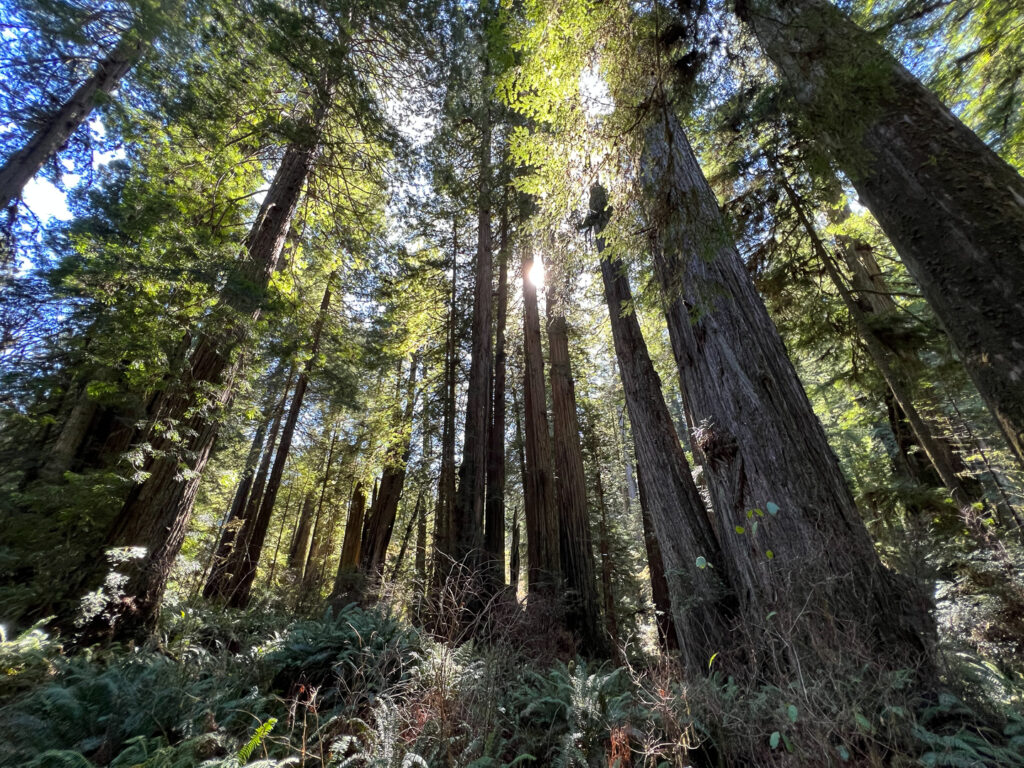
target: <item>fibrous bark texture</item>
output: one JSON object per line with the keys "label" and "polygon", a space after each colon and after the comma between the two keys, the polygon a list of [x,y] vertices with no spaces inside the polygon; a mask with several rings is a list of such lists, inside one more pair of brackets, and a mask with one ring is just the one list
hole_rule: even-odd
{"label": "fibrous bark texture", "polygon": [[803,111],[804,128],[827,148],[886,233],[949,334],[977,388],[1003,430],[1017,459],[1024,465],[1024,205],[1024,179],[950,112],[938,99],[866,33],[826,0],[756,0],[738,5],[738,10],[782,75]]}
{"label": "fibrous bark texture", "polygon": [[491,136],[489,117],[485,115],[482,128],[479,165],[478,218],[473,309],[471,328],[471,355],[467,392],[462,461],[459,469],[454,508],[455,560],[469,567],[471,573],[477,573],[483,560],[483,528],[488,439],[488,421],[492,360],[491,330],[492,326],[492,253],[490,168]]}
{"label": "fibrous bark texture", "polygon": [[[308,135],[306,141],[289,146],[246,242],[246,255],[222,290],[219,307],[214,311],[217,319],[201,330],[182,380],[165,400],[163,412],[178,425],[177,432],[185,436],[182,446],[165,437],[155,441],[155,451],[145,465],[149,477],[132,489],[106,538],[107,547],[126,551],[130,556],[126,569],[128,573],[115,634],[127,637],[140,634],[154,623],[171,566],[181,547],[202,475],[216,440],[220,416],[231,400],[242,357],[235,352],[247,341],[250,325],[259,318],[270,279],[275,270],[317,148],[316,138]],[[318,133],[320,119],[315,119],[312,134]],[[206,391],[212,386],[216,392],[211,398]]]}
{"label": "fibrous bark texture", "polygon": [[[633,436],[640,483],[640,497],[655,607],[659,614],[658,627],[664,643],[678,644],[686,670],[691,674],[706,674],[710,658],[719,653],[724,661],[732,661],[737,642],[735,633],[736,598],[728,584],[724,558],[709,517],[694,481],[662,392],[661,383],[648,352],[632,302],[632,295],[623,264],[602,258],[601,271],[617,360]],[[592,192],[591,204],[598,214],[602,208]],[[601,237],[597,238],[599,254],[604,249]],[[669,640],[670,628],[676,635]]]}
{"label": "fibrous bark texture", "polygon": [[569,352],[568,325],[557,296],[558,291],[553,284],[548,291],[547,307],[550,375],[552,398],[553,431],[556,475],[556,500],[558,515],[560,565],[566,588],[563,598],[568,626],[579,635],[583,648],[591,653],[607,652],[607,643],[603,632],[588,513],[585,475],[575,394]]}
{"label": "fibrous bark texture", "polygon": [[524,249],[523,274],[524,334],[524,384],[526,479],[524,490],[524,512],[526,520],[528,572],[528,585],[530,593],[547,592],[552,593],[560,578],[560,567],[558,519],[554,496],[553,460],[548,425],[537,289],[528,276],[534,264],[528,243]]}
{"label": "fibrous bark texture", "polygon": [[882,567],[840,469],[764,305],[744,267],[711,190],[679,124],[667,104],[654,105],[647,121],[642,178],[649,200],[656,274],[667,302],[667,319],[687,412],[693,426],[693,447],[704,467],[714,512],[714,528],[752,649],[752,669],[771,678],[787,674],[797,663],[804,669],[834,665],[837,654],[866,653],[903,668],[927,662],[933,629],[919,591]]}
{"label": "fibrous bark texture", "polygon": [[361,544],[366,496],[362,483],[357,482],[353,491],[346,524],[338,570],[332,594],[332,599],[350,595],[358,586],[359,579],[358,574],[361,551]]}
{"label": "fibrous bark texture", "polygon": [[507,201],[502,205],[501,226],[501,248],[499,254],[499,270],[496,315],[495,320],[495,344],[494,365],[488,445],[484,531],[484,547],[486,555],[485,572],[489,588],[497,588],[505,584],[505,506],[504,502],[505,480],[505,448],[506,410],[505,406],[506,368],[505,329],[507,315],[508,291],[508,222]]}

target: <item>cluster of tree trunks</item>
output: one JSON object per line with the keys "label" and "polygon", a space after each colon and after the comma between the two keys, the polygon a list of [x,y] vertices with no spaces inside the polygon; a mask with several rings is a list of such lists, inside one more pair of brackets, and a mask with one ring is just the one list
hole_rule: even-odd
{"label": "cluster of tree trunks", "polygon": [[[666,303],[666,317],[696,454],[702,464],[714,512],[712,523],[723,561],[718,573],[737,602],[737,611],[748,637],[749,663],[763,674],[786,675],[795,665],[810,668],[831,664],[837,651],[858,645],[866,653],[883,653],[890,664],[913,667],[927,659],[932,631],[923,596],[881,565],[844,478],[777,333],[733,243],[713,193],[670,106],[655,99],[647,116],[641,182],[647,194],[655,269]],[[785,638],[767,624],[778,617],[786,628]]]}
{"label": "cluster of tree trunks", "polygon": [[853,183],[859,197],[876,218],[947,331],[979,391],[1001,427],[1017,459],[1024,465],[1024,258],[1024,179],[953,115],[940,100],[881,47],[875,37],[860,29],[827,0],[746,0],[735,8],[776,66],[801,112],[803,129],[819,141]]}
{"label": "cluster of tree trunks", "polygon": [[[638,471],[642,513],[655,607],[659,614],[658,628],[664,643],[677,645],[688,673],[704,674],[711,658],[735,645],[730,635],[735,630],[736,597],[723,579],[726,566],[712,524],[696,486],[665,401],[659,377],[650,358],[635,311],[624,263],[603,258],[600,265],[618,365],[633,434]],[[606,215],[603,190],[598,187],[591,191],[591,207],[594,227],[600,232]],[[604,241],[598,233],[597,244],[598,254],[604,253]],[[676,635],[670,641],[670,627]]]}
{"label": "cluster of tree trunks", "polygon": [[[105,614],[116,621],[115,633],[126,638],[146,631],[156,618],[169,573],[182,544],[202,475],[216,440],[221,413],[230,404],[250,327],[262,313],[264,298],[313,163],[327,110],[322,101],[313,111],[300,139],[288,147],[245,244],[245,254],[221,291],[220,301],[209,320],[195,333],[183,375],[161,397],[157,410],[167,423],[175,424],[180,443],[171,433],[156,434],[152,452],[144,464],[146,479],[131,489],[122,508],[106,536],[105,547],[126,552],[129,558],[120,566],[125,572],[124,599]],[[85,579],[94,583],[100,569],[90,569]]]}

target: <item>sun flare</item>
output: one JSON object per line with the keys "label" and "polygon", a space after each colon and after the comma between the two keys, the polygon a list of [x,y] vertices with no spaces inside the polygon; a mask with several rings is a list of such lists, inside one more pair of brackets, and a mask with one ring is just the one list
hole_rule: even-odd
{"label": "sun flare", "polygon": [[535,260],[531,266],[528,273],[528,277],[531,283],[538,289],[544,287],[544,283],[545,273],[543,263],[539,260]]}

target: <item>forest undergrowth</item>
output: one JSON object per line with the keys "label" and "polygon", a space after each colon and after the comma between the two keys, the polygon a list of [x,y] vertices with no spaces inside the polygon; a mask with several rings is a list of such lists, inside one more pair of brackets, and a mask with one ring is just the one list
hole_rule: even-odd
{"label": "forest undergrowth", "polygon": [[[708,677],[687,681],[670,655],[659,654],[649,638],[635,637],[618,649],[614,660],[584,660],[557,619],[558,606],[536,600],[530,608],[501,592],[466,624],[466,598],[447,590],[436,605],[394,587],[368,608],[351,602],[302,619],[282,604],[261,604],[244,611],[214,610],[199,603],[167,605],[159,634],[138,647],[114,645],[69,650],[39,625],[0,643],[0,764],[36,768],[161,768],[257,766],[501,767],[508,766],[737,766],[735,755],[749,755],[747,765],[1024,766],[1024,681],[1012,665],[998,665],[948,635],[939,654],[943,684],[937,697],[923,698],[914,693],[914,671],[883,672],[881,666],[854,654],[835,662],[833,675],[807,686],[798,676],[785,686],[741,683],[712,669]],[[940,604],[939,616],[955,617],[956,609]],[[952,618],[946,630],[961,630]]]}

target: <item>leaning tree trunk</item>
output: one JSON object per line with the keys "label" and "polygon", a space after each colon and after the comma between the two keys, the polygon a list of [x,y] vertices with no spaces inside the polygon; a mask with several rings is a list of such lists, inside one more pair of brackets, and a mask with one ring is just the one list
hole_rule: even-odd
{"label": "leaning tree trunk", "polygon": [[242,609],[248,605],[259,562],[290,451],[291,445],[311,373],[316,365],[323,330],[331,300],[331,288],[328,280],[313,330],[310,354],[297,381],[270,474],[263,491],[257,513],[246,519],[239,537],[241,544],[232,552],[233,567],[229,568],[232,574],[232,581],[228,593],[228,605]]}
{"label": "leaning tree trunk", "polygon": [[[891,295],[869,245],[855,237],[837,236],[836,241],[839,251],[851,272],[850,287],[857,297],[853,299],[856,310],[860,310],[877,341],[893,355],[893,372],[908,391],[909,396],[913,397],[912,378],[908,373],[921,367],[919,352],[914,346],[896,343],[875,330],[876,325],[896,316],[899,310]],[[929,425],[931,436],[942,462],[957,476],[965,494],[973,501],[983,501],[985,497],[984,486],[978,478],[970,475],[970,471],[954,442],[945,434]],[[896,421],[907,423],[905,413],[896,414]],[[939,476],[938,467],[933,466],[931,474]],[[894,396],[890,388],[888,400],[893,400]],[[938,485],[933,479],[924,484]]]}
{"label": "leaning tree trunk", "polygon": [[549,285],[547,296],[547,318],[556,482],[555,486],[559,533],[559,557],[566,588],[563,595],[567,624],[579,637],[585,650],[593,654],[607,653],[607,639],[603,634],[587,502],[586,483],[574,386],[569,353],[568,328],[559,293],[564,287],[564,281],[559,280],[557,285]]}
{"label": "leaning tree trunk", "polygon": [[979,391],[1002,428],[1018,461],[1024,466],[1024,278],[1024,180],[869,35],[826,0],[748,0],[737,5],[737,13],[744,19],[790,88],[804,115],[803,127],[822,142],[885,231],[953,341]]}
{"label": "leaning tree trunk", "polygon": [[[646,527],[648,517],[656,539],[656,546],[647,545],[656,610],[665,616],[658,623],[660,633],[667,632],[666,618],[673,623],[684,666],[690,675],[706,675],[710,658],[721,653],[723,666],[737,665],[736,597],[728,580],[726,563],[710,519],[691,474],[690,467],[677,436],[657,372],[650,357],[633,306],[632,295],[623,264],[602,257],[601,270],[617,360],[633,437],[641,488],[641,505]],[[605,216],[603,189],[596,188],[591,192],[591,208],[599,231]],[[661,579],[667,579],[668,601],[661,593]],[[605,249],[601,236],[596,237],[599,255]]]}
{"label": "leaning tree trunk", "polygon": [[483,521],[487,452],[487,420],[492,362],[491,332],[492,324],[492,300],[491,170],[490,165],[491,139],[490,119],[485,107],[480,148],[480,173],[478,203],[478,236],[475,264],[475,279],[471,337],[471,355],[467,392],[462,461],[459,470],[454,508],[455,536],[455,557],[458,562],[468,567],[471,574],[478,574],[483,558]]}
{"label": "leaning tree trunk", "polygon": [[497,297],[494,364],[491,415],[488,438],[484,532],[484,549],[486,554],[485,573],[490,587],[497,588],[505,584],[505,505],[504,501],[505,483],[505,443],[506,421],[505,393],[506,387],[506,366],[505,329],[507,316],[508,290],[508,259],[509,255],[507,192],[501,210],[498,290]]}
{"label": "leaning tree trunk", "polygon": [[659,646],[664,653],[680,650],[678,629],[672,613],[672,602],[665,570],[664,561],[648,508],[647,491],[643,486],[642,473],[638,485],[641,513],[641,519],[655,618]]}
{"label": "leaning tree trunk", "polygon": [[732,239],[712,191],[675,116],[666,103],[655,104],[648,119],[641,171],[650,206],[655,269],[665,297],[670,337],[693,434],[693,446],[704,467],[715,516],[715,528],[724,560],[723,569],[735,593],[752,648],[751,669],[769,679],[787,678],[798,665],[804,671],[835,666],[837,656],[883,659],[888,667],[927,667],[934,630],[922,594],[882,566],[834,455]]}
{"label": "leaning tree trunk", "polygon": [[67,101],[46,118],[42,126],[23,147],[10,156],[0,169],[0,211],[7,209],[12,202],[20,197],[25,186],[59,151],[93,111],[101,95],[109,94],[136,63],[145,45],[130,30],[99,63],[91,76],[83,82]]}
{"label": "leaning tree trunk", "polygon": [[524,489],[524,512],[526,520],[528,572],[528,589],[530,593],[553,593],[561,577],[558,519],[554,496],[553,461],[548,426],[539,312],[536,287],[529,278],[533,263],[529,241],[524,244],[523,277],[524,330],[524,391],[526,474]]}
{"label": "leaning tree trunk", "polygon": [[[146,464],[147,479],[132,489],[106,538],[106,547],[142,553],[127,565],[126,599],[120,602],[114,634],[119,637],[138,636],[153,625],[173,562],[182,545],[199,485],[217,435],[220,415],[230,402],[240,367],[238,349],[246,344],[250,327],[260,316],[269,281],[275,270],[313,160],[318,137],[309,136],[288,148],[248,238],[246,256],[224,286],[214,317],[201,332],[184,377],[164,405],[167,417],[180,424],[179,433],[187,436],[180,447],[166,438],[157,441],[155,451]],[[318,113],[310,129],[318,134],[323,112]],[[216,391],[212,398],[206,392],[212,387]],[[189,472],[180,471],[183,461]]]}
{"label": "leaning tree trunk", "polygon": [[869,322],[864,311],[853,296],[838,263],[822,242],[801,200],[785,178],[780,176],[780,181],[791,203],[816,255],[847,309],[875,367],[882,376],[920,445],[970,527],[976,515],[971,505],[976,499],[964,486],[953,465],[952,452],[935,435],[931,427],[918,412],[906,378],[899,374],[890,360],[886,349]]}
{"label": "leaning tree trunk", "polygon": [[406,402],[404,411],[401,415],[402,443],[393,447],[401,449],[384,468],[379,489],[368,515],[361,548],[360,567],[367,579],[373,582],[379,581],[383,574],[388,547],[390,543],[407,472],[407,466],[411,453],[411,442],[416,394],[415,389],[418,360],[414,355],[412,360],[406,390]]}

